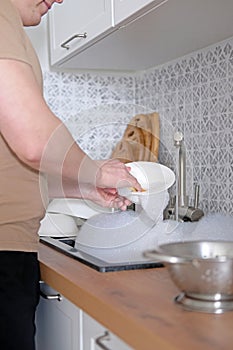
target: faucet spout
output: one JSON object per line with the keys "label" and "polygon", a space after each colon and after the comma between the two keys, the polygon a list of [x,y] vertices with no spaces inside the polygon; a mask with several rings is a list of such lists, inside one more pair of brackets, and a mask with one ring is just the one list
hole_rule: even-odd
{"label": "faucet spout", "polygon": [[178,159],[178,204],[181,208],[188,205],[187,201],[186,190],[186,151],[184,143],[184,138],[182,132],[177,131],[174,135],[174,143],[175,147],[179,148]]}
{"label": "faucet spout", "polygon": [[184,138],[182,132],[177,131],[174,135],[174,144],[178,151],[178,164],[177,169],[178,167],[177,182],[177,192],[176,196],[171,198],[167,206],[164,211],[164,219],[170,219],[180,221],[191,221],[191,222],[200,220],[204,213],[201,209],[198,208],[199,202],[199,186],[197,183],[195,187],[195,192],[194,205],[189,205],[189,199],[186,193],[186,150],[184,142]]}

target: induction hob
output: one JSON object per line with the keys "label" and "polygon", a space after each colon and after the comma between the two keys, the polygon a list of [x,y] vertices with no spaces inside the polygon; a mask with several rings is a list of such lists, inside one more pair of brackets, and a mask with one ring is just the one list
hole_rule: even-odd
{"label": "induction hob", "polygon": [[40,237],[40,242],[51,247],[60,252],[83,263],[88,266],[100,272],[122,271],[126,270],[145,269],[159,267],[165,266],[160,262],[152,261],[146,259],[141,261],[117,262],[110,262],[100,259],[81,250],[75,248],[75,237],[65,237],[67,238],[61,237],[57,238],[53,237],[49,237]]}

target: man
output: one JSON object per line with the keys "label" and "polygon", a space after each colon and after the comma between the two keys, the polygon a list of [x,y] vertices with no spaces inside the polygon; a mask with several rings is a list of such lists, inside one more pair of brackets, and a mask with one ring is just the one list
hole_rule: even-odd
{"label": "man", "polygon": [[[55,1],[60,4],[63,0],[1,0],[0,13],[0,135],[0,202],[1,208],[0,223],[0,350],[34,350],[34,322],[35,311],[39,296],[39,268],[37,258],[38,242],[39,238],[37,233],[48,202],[48,197],[59,196],[89,199],[103,206],[118,208],[125,210],[130,201],[118,195],[117,188],[129,185],[141,190],[137,180],[129,174],[129,169],[122,163],[116,160],[104,161],[93,161],[77,145],[64,125],[51,111],[43,98],[42,91],[42,76],[38,60],[29,40],[24,31],[23,26],[33,26],[39,24],[43,15],[47,13]],[[49,194],[47,189],[48,182]]]}

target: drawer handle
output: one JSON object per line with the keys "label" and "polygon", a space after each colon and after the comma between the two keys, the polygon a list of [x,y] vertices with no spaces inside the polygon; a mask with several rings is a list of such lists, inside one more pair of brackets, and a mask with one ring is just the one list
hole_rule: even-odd
{"label": "drawer handle", "polygon": [[70,46],[68,45],[66,45],[75,39],[78,38],[84,38],[84,40],[87,36],[87,33],[82,33],[84,34],[76,34],[71,37],[61,44],[61,47],[66,49],[69,50],[70,48]]}
{"label": "drawer handle", "polygon": [[40,296],[47,300],[53,300],[62,301],[62,296],[59,294],[54,294],[48,295],[50,294],[45,294],[44,292],[40,291]]}
{"label": "drawer handle", "polygon": [[110,335],[108,331],[104,331],[106,332],[104,334],[100,336],[95,339],[96,344],[101,348],[99,349],[106,350],[112,350],[104,344],[103,345],[103,341],[110,341]]}
{"label": "drawer handle", "polygon": [[[59,294],[54,294],[50,295],[43,292],[41,288],[40,289],[40,296],[47,300],[55,300],[62,301],[62,296]],[[42,287],[45,283],[45,282],[41,280],[40,279],[39,283]]]}

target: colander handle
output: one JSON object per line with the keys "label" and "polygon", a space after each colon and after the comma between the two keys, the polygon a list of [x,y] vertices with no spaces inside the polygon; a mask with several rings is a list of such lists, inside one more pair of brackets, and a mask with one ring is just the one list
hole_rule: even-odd
{"label": "colander handle", "polygon": [[148,251],[143,252],[143,256],[150,259],[155,260],[159,262],[163,262],[172,264],[181,263],[186,263],[192,261],[192,259],[184,258],[176,256],[174,256],[166,255],[156,250],[152,250]]}

